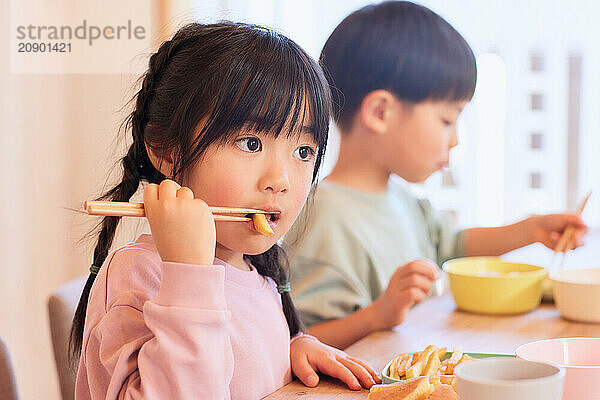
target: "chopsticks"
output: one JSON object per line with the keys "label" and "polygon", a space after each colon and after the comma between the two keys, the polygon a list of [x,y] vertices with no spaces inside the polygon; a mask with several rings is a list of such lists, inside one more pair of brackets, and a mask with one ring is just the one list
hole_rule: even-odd
{"label": "chopsticks", "polygon": [[[141,217],[145,216],[144,203],[117,202],[101,201],[87,201],[83,204],[86,211],[89,215],[118,216]],[[273,214],[273,212],[268,212],[263,210],[238,208],[216,207],[208,207],[214,216],[215,221],[236,221],[241,222],[250,221],[252,218],[223,214]]]}
{"label": "chopsticks", "polygon": [[[558,269],[562,271],[566,252],[573,249],[574,244],[576,229],[574,226],[570,225],[563,232],[556,247],[552,258],[551,265],[553,265],[556,254],[560,254],[561,257]],[[590,197],[592,193],[591,190],[582,201],[579,206],[577,211],[577,215],[581,216]]]}

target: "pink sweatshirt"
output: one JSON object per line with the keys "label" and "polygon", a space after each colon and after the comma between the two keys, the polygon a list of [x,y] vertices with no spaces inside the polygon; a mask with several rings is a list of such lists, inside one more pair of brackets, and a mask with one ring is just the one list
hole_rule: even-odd
{"label": "pink sweatshirt", "polygon": [[281,300],[273,281],[258,274],[256,270],[242,271],[218,259],[210,266],[162,262],[150,234],[143,234],[135,241],[115,251],[108,256],[93,285],[88,303],[81,357],[76,382],[76,399],[258,399],[291,382],[289,329],[281,307]]}

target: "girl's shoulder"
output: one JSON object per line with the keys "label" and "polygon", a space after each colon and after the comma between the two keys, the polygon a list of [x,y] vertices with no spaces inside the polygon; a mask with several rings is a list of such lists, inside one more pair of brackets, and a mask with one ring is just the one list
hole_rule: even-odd
{"label": "girl's shoulder", "polygon": [[142,234],[135,241],[122,246],[114,250],[107,258],[102,268],[105,278],[105,292],[106,310],[118,305],[125,305],[132,306],[141,310],[145,301],[155,297],[158,293],[161,279],[161,260],[150,234]]}

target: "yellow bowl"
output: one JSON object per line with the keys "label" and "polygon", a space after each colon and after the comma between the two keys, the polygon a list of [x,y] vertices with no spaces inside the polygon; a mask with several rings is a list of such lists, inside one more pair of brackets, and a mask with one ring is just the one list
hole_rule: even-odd
{"label": "yellow bowl", "polygon": [[464,311],[487,314],[514,314],[526,312],[539,306],[542,293],[542,283],[548,272],[543,267],[518,263],[506,262],[496,257],[467,257],[448,261],[443,264],[443,269],[448,274],[451,292],[458,308]]}

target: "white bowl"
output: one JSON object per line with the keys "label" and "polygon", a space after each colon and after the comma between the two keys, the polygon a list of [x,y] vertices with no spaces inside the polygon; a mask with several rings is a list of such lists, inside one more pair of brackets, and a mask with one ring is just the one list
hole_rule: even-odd
{"label": "white bowl", "polygon": [[570,320],[596,323],[600,322],[600,268],[598,269],[587,269],[565,270],[552,274],[550,278],[554,284],[554,297],[555,303],[562,317]]}
{"label": "white bowl", "polygon": [[561,400],[562,396],[565,370],[558,366],[540,362],[535,362],[512,358],[491,358],[484,360],[460,364],[455,371],[457,378],[457,390],[461,400]]}
{"label": "white bowl", "polygon": [[546,362],[561,366],[566,372],[564,383],[563,400],[596,400],[600,399],[600,363],[600,338],[577,338],[561,338],[541,340],[525,344],[517,348],[515,352],[517,357],[524,360]]}

